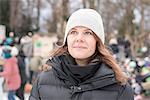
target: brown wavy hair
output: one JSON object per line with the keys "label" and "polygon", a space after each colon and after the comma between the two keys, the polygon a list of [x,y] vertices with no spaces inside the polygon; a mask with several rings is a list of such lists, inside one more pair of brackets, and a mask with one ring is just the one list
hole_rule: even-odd
{"label": "brown wavy hair", "polygon": [[98,53],[102,61],[108,65],[108,66],[112,68],[115,73],[116,78],[118,82],[122,84],[126,84],[128,80],[128,79],[127,75],[123,72],[121,68],[114,57],[113,56],[113,55],[101,41],[96,35],[95,35],[97,42],[97,47]]}
{"label": "brown wavy hair", "polygon": [[[114,58],[112,54],[102,42],[94,33],[94,36],[97,42],[96,46],[96,50],[94,55],[97,55],[99,56],[100,60],[106,64],[110,67],[112,68],[112,69],[115,73],[116,80],[121,84],[123,84],[127,83],[128,78],[124,72],[123,72],[121,68],[117,63],[116,59]],[[67,42],[65,45],[57,48],[53,50],[50,54],[51,57],[58,55],[66,54],[70,54],[69,53],[67,49]],[[92,56],[94,57],[96,56]]]}

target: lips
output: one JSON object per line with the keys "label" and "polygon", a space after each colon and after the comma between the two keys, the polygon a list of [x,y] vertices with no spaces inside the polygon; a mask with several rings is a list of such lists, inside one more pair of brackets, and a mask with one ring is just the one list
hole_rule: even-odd
{"label": "lips", "polygon": [[82,46],[73,46],[73,48],[79,48],[86,49],[86,47]]}

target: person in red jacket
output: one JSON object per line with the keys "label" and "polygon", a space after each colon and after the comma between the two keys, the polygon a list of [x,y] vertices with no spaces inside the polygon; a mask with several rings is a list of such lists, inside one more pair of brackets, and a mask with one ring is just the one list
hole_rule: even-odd
{"label": "person in red jacket", "polygon": [[3,72],[0,72],[0,76],[4,77],[6,81],[6,85],[8,92],[8,100],[15,100],[15,91],[20,87],[21,83],[21,81],[18,67],[17,63],[17,59],[14,55],[12,56],[11,54],[15,54],[10,50],[6,50],[4,53],[5,61],[3,66],[4,68]]}

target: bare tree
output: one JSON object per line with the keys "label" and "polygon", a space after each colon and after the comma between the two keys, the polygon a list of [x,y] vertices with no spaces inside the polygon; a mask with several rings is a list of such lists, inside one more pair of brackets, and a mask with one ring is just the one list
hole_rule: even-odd
{"label": "bare tree", "polygon": [[10,26],[11,30],[16,32],[20,32],[21,29],[19,28],[21,28],[23,19],[22,18],[21,7],[22,5],[20,0],[11,0],[10,3],[10,9],[11,7],[10,16]]}
{"label": "bare tree", "polygon": [[40,26],[39,28],[39,23],[40,19],[39,21],[40,17],[40,13],[41,1],[39,0],[37,2],[37,7],[36,5],[37,9],[37,21],[36,19],[37,23],[36,21],[36,27],[37,29],[35,30],[39,30]]}
{"label": "bare tree", "polygon": [[56,0],[58,1],[54,0],[47,0],[51,7],[52,12],[52,16],[51,21],[48,22],[50,22],[49,27],[50,25],[49,30],[49,32],[52,33],[57,33],[58,39],[59,41],[57,42],[62,43],[63,39],[64,31],[65,24],[68,18],[69,12],[69,0]]}
{"label": "bare tree", "polygon": [[[125,11],[122,22],[122,30],[121,28],[120,32],[123,32],[124,35],[128,37],[128,38],[131,43],[131,48],[133,56],[137,56],[138,54],[137,50],[144,45],[144,41],[146,38],[146,37],[148,34],[145,29],[145,17],[146,17],[145,13],[146,9],[146,5],[149,5],[150,3],[145,0],[124,0],[124,2],[119,2],[119,3],[121,6],[124,11],[125,9]],[[135,16],[134,11],[137,10],[138,10],[141,16],[141,18],[139,22],[139,24],[134,22],[135,20]]]}
{"label": "bare tree", "polygon": [[[38,31],[39,27],[39,23],[40,11],[40,0],[36,1],[38,0],[24,0],[26,1],[18,0],[11,0],[10,3],[10,9],[11,7],[10,16],[10,25],[11,31],[14,31],[18,37],[19,36],[26,34],[26,32],[31,31],[36,31],[34,30]],[[34,9],[37,9],[37,15],[34,10]],[[20,33],[24,33],[25,34],[20,34]]]}
{"label": "bare tree", "polygon": [[10,4],[9,0],[0,0],[0,24],[5,25],[7,29],[6,35],[10,30],[10,25],[9,27],[10,19],[9,21],[10,13]]}
{"label": "bare tree", "polygon": [[59,22],[58,27],[60,26],[60,29],[59,27],[58,30],[57,34],[58,32],[58,37],[59,41],[58,42],[62,43],[64,34],[63,35],[65,27],[65,23],[67,22],[69,14],[69,0],[63,0],[60,7],[61,15],[60,19],[59,17]]}
{"label": "bare tree", "polygon": [[[136,50],[140,48],[145,45],[145,42],[147,41],[145,41],[149,33],[150,32],[146,32],[145,25],[145,21],[146,23],[145,18],[146,17],[147,17],[145,14],[146,8],[147,6],[147,9],[150,4],[150,2],[147,1],[149,0],[139,0],[137,3],[137,8],[140,8],[138,9],[141,15],[141,19],[139,25],[139,30],[137,34],[139,34],[134,36],[135,37],[135,41],[133,42],[135,49]],[[135,51],[136,54],[134,55],[138,55],[137,51],[136,53]]]}
{"label": "bare tree", "polygon": [[59,11],[58,8],[58,2],[60,1],[52,0],[47,0],[47,1],[50,5],[51,6],[52,16],[50,21],[49,22],[48,27],[49,25],[48,31],[51,33],[56,33],[57,29],[58,15],[59,14],[58,11]]}
{"label": "bare tree", "polygon": [[82,0],[83,8],[89,8],[96,9],[96,1],[98,0]]}
{"label": "bare tree", "polygon": [[95,1],[97,0],[88,0],[89,2],[90,8],[95,9],[96,9],[96,6]]}

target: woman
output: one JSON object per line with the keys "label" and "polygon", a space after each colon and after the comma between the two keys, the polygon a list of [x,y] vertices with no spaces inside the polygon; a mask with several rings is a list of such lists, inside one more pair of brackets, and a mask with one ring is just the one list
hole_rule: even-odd
{"label": "woman", "polygon": [[133,100],[133,93],[131,87],[127,83],[127,78],[118,65],[113,57],[104,46],[104,32],[103,25],[101,17],[95,10],[89,9],[80,9],[72,14],[68,20],[65,32],[64,42],[62,46],[52,52],[50,59],[46,63],[52,68],[40,74],[33,86],[29,99],[32,100]]}

